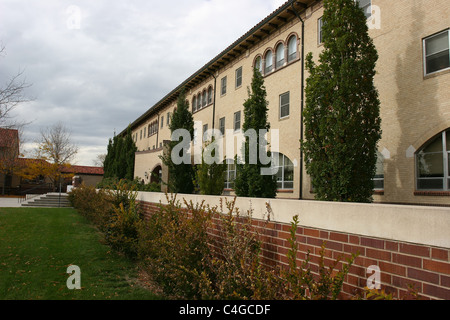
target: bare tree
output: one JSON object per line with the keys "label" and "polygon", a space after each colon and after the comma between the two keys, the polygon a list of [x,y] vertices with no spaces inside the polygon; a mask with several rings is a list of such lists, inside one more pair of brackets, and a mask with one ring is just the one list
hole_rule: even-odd
{"label": "bare tree", "polygon": [[[0,127],[7,128],[16,128],[23,127],[26,123],[22,121],[17,121],[12,114],[12,112],[17,105],[27,102],[32,101],[24,95],[24,90],[30,87],[31,85],[27,83],[25,79],[23,79],[23,70],[14,75],[0,88]],[[0,45],[0,56],[4,55],[5,50],[4,46]]]}
{"label": "bare tree", "polygon": [[[50,179],[55,189],[66,179],[72,177],[73,173],[71,169],[71,163],[78,151],[78,147],[72,142],[70,131],[60,122],[41,130],[40,134],[40,138],[36,141],[37,145],[35,152],[34,158],[42,161],[31,162],[23,177],[30,178],[36,176],[43,175]],[[41,163],[45,163],[45,166],[37,165]]]}
{"label": "bare tree", "polygon": [[94,167],[95,166],[100,167],[104,167],[104,162],[107,155],[105,154],[100,154],[98,155],[97,156],[95,160],[93,160]]}
{"label": "bare tree", "polygon": [[52,126],[40,131],[40,139],[38,142],[39,148],[43,156],[49,161],[55,164],[62,165],[67,165],[71,163],[78,152],[78,148],[71,140],[71,132],[67,129],[63,123],[59,122]]}

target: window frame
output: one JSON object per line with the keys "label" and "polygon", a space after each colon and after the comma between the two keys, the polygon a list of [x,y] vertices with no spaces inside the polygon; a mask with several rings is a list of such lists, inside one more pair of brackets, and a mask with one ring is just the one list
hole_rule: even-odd
{"label": "window frame", "polygon": [[[366,17],[366,20],[370,19],[372,15],[372,0],[369,0],[369,4],[364,6],[365,7],[361,7],[360,2],[360,0],[354,0],[358,3],[359,9],[360,7],[363,11]],[[370,8],[370,10],[367,9]]]}
{"label": "window frame", "polygon": [[[374,191],[384,191],[385,180],[384,169],[384,162],[385,160],[383,155],[381,152],[377,151],[377,158],[376,165],[378,166],[379,162],[381,165],[383,173],[378,175],[377,176],[377,171],[378,167],[376,170],[375,175],[372,180],[373,180],[374,184]],[[382,187],[378,188],[375,186],[375,182],[377,181],[381,181]]]}
{"label": "window frame", "polygon": [[[427,73],[427,58],[432,55],[427,55],[426,45],[429,40],[438,36],[442,34],[447,33],[448,41],[449,41],[449,45],[447,49],[449,53],[449,61],[450,59],[450,29],[446,29],[441,31],[427,37],[423,38],[422,42],[423,50],[423,64],[424,76],[427,76],[435,74],[443,71],[450,70],[450,60],[449,63],[449,67],[448,67],[435,71]],[[436,53],[431,54],[434,55],[438,53]]]}
{"label": "window frame", "polygon": [[[414,161],[415,159],[416,179],[416,187],[415,185],[417,191],[444,192],[450,191],[450,175],[449,171],[450,148],[447,150],[447,133],[450,133],[450,129],[447,129],[438,134],[427,141],[415,154]],[[442,169],[443,173],[442,177],[420,177],[419,157],[424,149],[425,149],[435,142],[439,138],[442,145],[442,159],[443,165]],[[430,180],[433,179],[442,179],[442,188],[420,188],[419,185],[420,180]],[[441,153],[439,152],[431,152],[434,153]]]}
{"label": "window frame", "polygon": [[[273,62],[274,54],[273,52],[270,48],[266,53],[264,57],[264,74],[266,75],[272,73],[274,70],[274,60]],[[267,59],[267,57],[270,53],[271,57],[271,59]],[[267,62],[269,60],[271,64],[270,64],[269,68]]]}
{"label": "window frame", "polygon": [[[280,42],[275,48],[275,70],[276,70],[284,66],[286,61],[285,57],[286,51],[286,49],[284,43]],[[281,48],[281,51],[279,55],[279,52],[279,48]],[[280,60],[280,56],[282,56],[281,58]]]}
{"label": "window frame", "polygon": [[202,93],[202,108],[204,108],[208,105],[207,100],[207,91],[205,88]]}
{"label": "window frame", "polygon": [[212,104],[213,102],[213,87],[211,86],[209,86],[207,92],[207,101],[208,105]]}
{"label": "window frame", "polygon": [[197,111],[201,110],[202,108],[202,94],[199,92],[197,95]]}
{"label": "window frame", "polygon": [[226,95],[227,91],[227,76],[226,76],[221,79],[221,96],[222,96]]}
{"label": "window frame", "polygon": [[[296,60],[298,56],[298,39],[296,35],[293,35],[289,37],[287,43],[287,63],[290,63]],[[295,42],[295,52],[291,53],[290,51],[291,47],[291,43],[292,41]]]}
{"label": "window frame", "polygon": [[[280,181],[277,180],[277,187],[278,190],[294,190],[294,169],[295,167],[292,161],[284,154],[280,152],[273,152],[271,157],[278,156],[282,155],[282,163],[278,163],[278,166],[272,168],[278,168],[278,170],[282,170],[281,172],[282,180]],[[285,180],[285,175],[286,159],[288,159],[292,165],[293,175],[293,179],[291,180]],[[292,183],[292,187],[286,187],[286,183]],[[278,186],[279,183],[281,183],[281,188],[279,187]],[[273,161],[272,159],[272,163],[273,165]]]}
{"label": "window frame", "polygon": [[209,134],[208,136],[207,134],[205,138],[205,133],[207,133],[208,129],[208,124],[204,124],[202,128],[202,140],[201,138],[202,142],[210,141],[209,140]]}
{"label": "window frame", "polygon": [[[237,69],[236,68],[235,75],[235,89],[241,88],[243,83],[243,68],[242,66]],[[240,76],[239,74],[240,72]]]}
{"label": "window frame", "polygon": [[225,129],[226,122],[226,119],[227,118],[223,117],[219,119],[219,129],[221,133],[222,136],[226,135],[225,134],[226,127]]}
{"label": "window frame", "polygon": [[318,45],[324,44],[323,43],[323,31],[322,33],[323,27],[323,16],[319,18],[318,18],[317,22],[318,34]]}
{"label": "window frame", "polygon": [[192,101],[192,106],[193,112],[196,112],[197,110],[197,97],[198,96],[194,95]]}
{"label": "window frame", "polygon": [[[254,68],[258,70],[262,75],[263,73],[263,57],[261,55],[257,55],[254,62]],[[258,62],[259,60],[259,64],[258,66]]]}
{"label": "window frame", "polygon": [[[226,176],[224,180],[224,189],[229,190],[234,190],[234,184],[236,177],[236,163],[233,161],[235,160],[227,159],[225,161],[226,166],[225,175]],[[234,177],[234,179],[232,180],[230,180],[231,173],[233,173]],[[233,168],[234,166],[234,170],[230,170],[230,168]]]}
{"label": "window frame", "polygon": [[[233,126],[234,130],[234,132],[237,132],[241,130],[241,111],[238,111],[234,113],[234,117],[233,118],[234,122]],[[237,122],[236,116],[239,115],[239,119]],[[239,123],[239,127],[237,129],[237,123]]]}
{"label": "window frame", "polygon": [[[279,96],[279,117],[280,121],[282,119],[288,118],[290,115],[290,91],[284,93]],[[288,98],[288,102],[289,103],[282,105],[282,97],[286,96],[287,94]],[[282,115],[282,108],[287,106],[288,111],[287,115],[283,116]]]}

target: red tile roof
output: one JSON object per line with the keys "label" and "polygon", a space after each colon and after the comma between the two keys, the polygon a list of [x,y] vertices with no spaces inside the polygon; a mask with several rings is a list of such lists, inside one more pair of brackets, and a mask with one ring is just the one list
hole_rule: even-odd
{"label": "red tile roof", "polygon": [[[102,167],[83,166],[79,166],[73,165],[69,167],[63,167],[62,172],[67,173],[79,174],[98,175],[103,175],[104,171]],[[41,159],[19,158],[19,162],[22,166],[26,166],[27,163],[32,162],[41,162],[44,166],[45,164],[50,165],[50,163],[45,160]]]}
{"label": "red tile roof", "polygon": [[104,173],[104,171],[102,167],[84,166],[76,166],[74,165],[69,168],[64,169],[63,171],[65,172],[69,172],[77,174],[81,174],[98,175],[103,175]]}

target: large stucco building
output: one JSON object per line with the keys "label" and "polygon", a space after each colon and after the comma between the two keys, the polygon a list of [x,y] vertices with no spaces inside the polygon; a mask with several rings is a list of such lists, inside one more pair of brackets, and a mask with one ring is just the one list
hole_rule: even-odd
{"label": "large stucco building", "polygon": [[[374,198],[376,202],[450,205],[450,53],[450,2],[446,0],[358,0],[368,19],[369,31],[378,51],[379,57],[375,82],[380,98],[383,137],[379,143],[379,160],[375,182]],[[167,173],[159,157],[164,152],[164,144],[172,137],[168,125],[181,90],[185,89],[194,119],[200,123],[195,135],[198,140],[204,129],[230,130],[237,135],[241,131],[243,122],[243,103],[248,96],[247,89],[251,82],[253,67],[260,68],[263,75],[269,104],[269,120],[272,129],[279,129],[279,157],[280,161],[278,198],[313,199],[310,179],[306,172],[299,146],[302,135],[301,111],[304,106],[304,96],[302,92],[308,75],[304,67],[304,56],[311,51],[316,60],[323,47],[321,43],[321,18],[323,14],[323,1],[306,0],[296,1],[290,0],[255,26],[164,97],[131,124],[132,134],[138,148],[135,165],[135,176],[149,182],[155,174],[166,180]],[[228,164],[225,193],[232,193],[234,170],[234,165]]]}

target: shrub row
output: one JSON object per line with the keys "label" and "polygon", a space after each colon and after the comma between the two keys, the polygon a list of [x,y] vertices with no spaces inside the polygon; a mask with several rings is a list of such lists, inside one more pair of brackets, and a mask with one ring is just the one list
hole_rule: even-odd
{"label": "shrub row", "polygon": [[[315,273],[311,272],[309,255],[300,265],[297,260],[298,245],[295,234],[299,224],[298,216],[291,221],[290,247],[287,254],[288,265],[284,268],[268,268],[261,263],[261,238],[253,224],[251,212],[242,213],[235,206],[235,201],[226,201],[219,206],[211,208],[203,203],[195,204],[191,202],[177,200],[175,195],[167,196],[167,205],[160,204],[157,211],[144,219],[136,202],[136,192],[123,180],[116,185],[113,191],[96,190],[88,187],[77,188],[70,195],[73,206],[96,225],[103,232],[108,243],[117,250],[138,261],[141,266],[169,298],[182,299],[254,299],[258,300],[293,299],[338,299],[344,279],[357,255],[353,256],[345,262],[341,264],[339,258],[329,264],[324,263],[325,244],[323,245],[319,259],[319,270]],[[375,290],[365,290],[371,299],[387,299],[391,297]],[[341,270],[336,270],[336,265],[343,265]]]}

